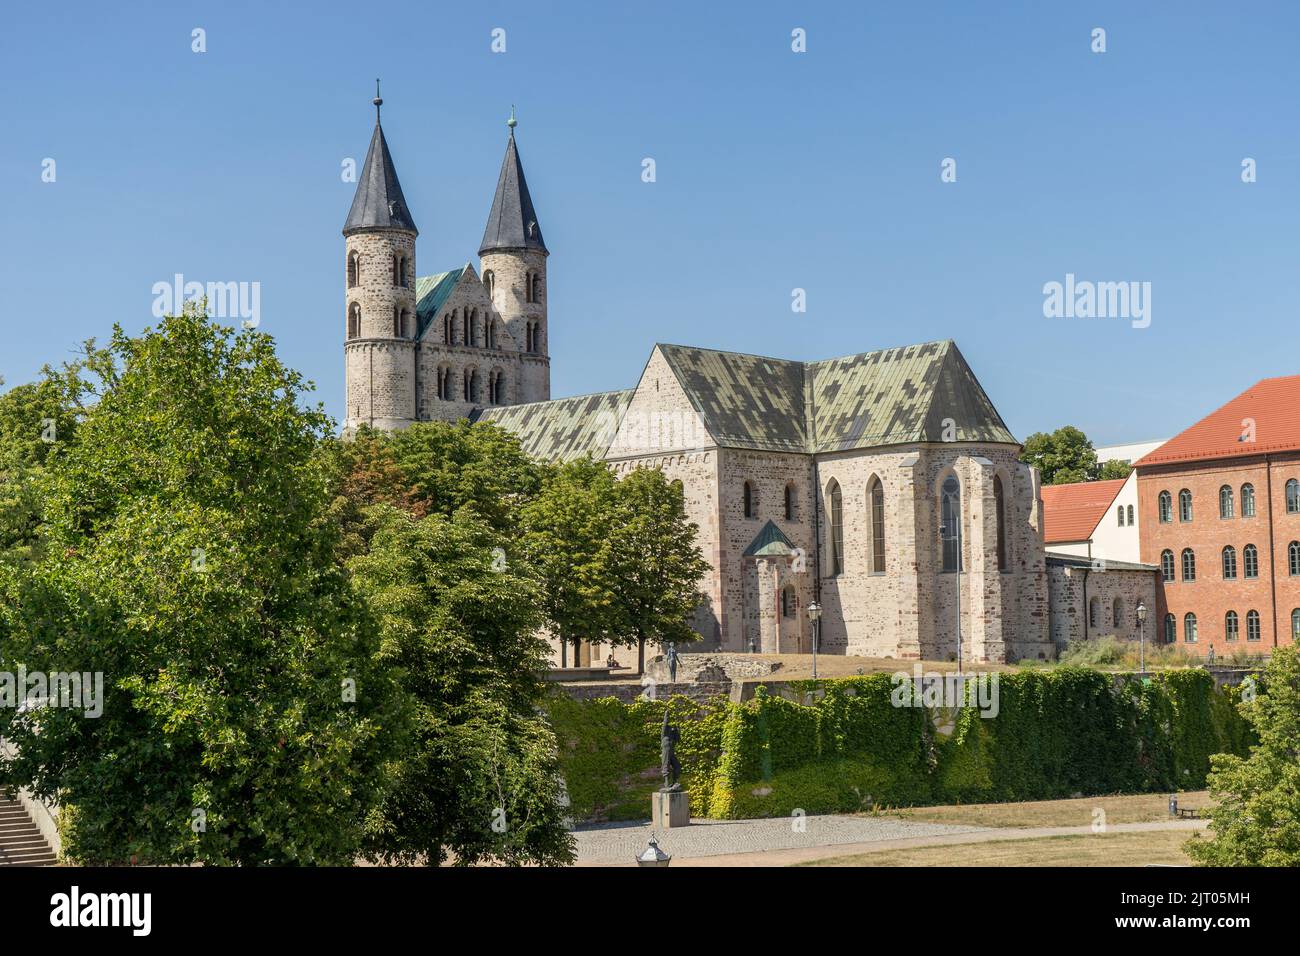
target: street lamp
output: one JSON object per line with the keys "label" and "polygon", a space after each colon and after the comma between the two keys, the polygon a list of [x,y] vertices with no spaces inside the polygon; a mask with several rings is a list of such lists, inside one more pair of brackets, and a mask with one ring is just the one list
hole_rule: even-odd
{"label": "street lamp", "polygon": [[641,867],[666,867],[670,864],[671,856],[660,849],[652,833],[646,849],[636,858],[637,865]]}
{"label": "street lamp", "polygon": [[823,609],[815,600],[809,604],[807,611],[808,617],[812,625],[812,678],[817,680],[817,653],[819,641],[819,620]]}
{"label": "street lamp", "polygon": [[1140,644],[1140,671],[1145,674],[1144,635],[1144,624],[1147,617],[1148,610],[1143,602],[1139,601],[1136,610],[1137,621],[1139,626]]}

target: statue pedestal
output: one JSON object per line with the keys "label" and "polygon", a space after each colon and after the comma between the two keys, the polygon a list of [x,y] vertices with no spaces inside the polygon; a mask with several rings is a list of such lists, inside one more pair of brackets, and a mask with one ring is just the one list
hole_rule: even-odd
{"label": "statue pedestal", "polygon": [[655,791],[652,795],[652,822],[656,829],[678,828],[690,825],[689,797],[686,791],[669,792]]}

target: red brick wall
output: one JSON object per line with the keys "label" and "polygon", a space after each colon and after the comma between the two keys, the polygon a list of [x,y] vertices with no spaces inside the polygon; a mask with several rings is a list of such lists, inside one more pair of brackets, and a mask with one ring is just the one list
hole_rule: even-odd
{"label": "red brick wall", "polygon": [[[1159,585],[1156,635],[1163,641],[1165,614],[1175,614],[1178,645],[1204,656],[1212,645],[1219,656],[1241,648],[1268,654],[1274,646],[1292,643],[1291,612],[1300,606],[1300,578],[1289,575],[1288,543],[1300,539],[1300,514],[1286,514],[1285,481],[1300,477],[1300,452],[1145,468],[1139,469],[1138,486],[1142,562],[1159,565],[1163,550],[1172,550],[1175,561],[1175,580]],[[1237,579],[1225,580],[1222,574],[1222,549],[1229,544],[1236,549]],[[1253,518],[1242,517],[1241,488],[1246,482],[1255,485],[1256,512]],[[1225,483],[1234,489],[1234,517],[1220,518],[1219,490]],[[1254,543],[1259,553],[1259,578],[1245,578],[1245,545]],[[1182,550],[1192,548],[1196,559],[1196,581],[1186,584],[1182,579]],[[1179,521],[1179,493],[1183,488],[1193,492],[1193,513],[1191,522]],[[1159,520],[1158,495],[1167,490],[1172,498],[1172,522],[1163,525]],[[1225,615],[1232,609],[1239,617],[1239,636],[1235,642],[1225,642]],[[1260,641],[1247,641],[1247,613],[1256,609],[1261,617]],[[1183,617],[1190,611],[1197,616],[1198,642],[1187,645]]]}

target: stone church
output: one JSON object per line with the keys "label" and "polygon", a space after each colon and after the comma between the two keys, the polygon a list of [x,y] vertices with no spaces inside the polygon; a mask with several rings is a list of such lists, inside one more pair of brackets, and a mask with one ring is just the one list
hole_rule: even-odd
{"label": "stone church", "polygon": [[[1020,448],[953,341],[923,343],[810,363],[674,345],[656,344],[637,384],[626,390],[550,400],[546,270],[548,253],[520,162],[512,114],[506,152],[481,247],[479,273],[470,265],[428,277],[415,276],[415,229],[378,119],[345,230],[347,425],[399,429],[415,421],[469,418],[505,427],[537,458],[560,460],[591,454],[619,474],[650,466],[683,483],[689,516],[699,527],[699,546],[710,564],[696,625],[703,650],[807,653],[813,648],[809,604],[820,606],[820,652],[932,660],[956,659],[959,638],[965,663],[1052,657],[1038,472],[1017,460]],[[603,660],[606,648],[584,648],[581,662]]]}

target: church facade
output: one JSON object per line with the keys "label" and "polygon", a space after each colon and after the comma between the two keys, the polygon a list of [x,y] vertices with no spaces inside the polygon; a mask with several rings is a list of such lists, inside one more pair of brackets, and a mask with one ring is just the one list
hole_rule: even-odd
{"label": "church facade", "polygon": [[[681,482],[700,548],[710,564],[695,625],[703,650],[775,653],[810,652],[814,638],[809,605],[820,607],[818,648],[821,652],[931,660],[961,660],[999,662],[1052,657],[1038,474],[1018,460],[1019,447],[953,341],[930,342],[809,363],[666,344],[655,345],[638,383],[626,390],[550,400],[545,246],[519,158],[512,115],[510,137],[475,271],[472,265],[423,278],[415,276],[415,229],[378,119],[345,229],[347,425],[399,429],[417,421],[468,418],[507,428],[534,457],[557,461],[590,454],[620,474],[650,466]],[[582,661],[600,662],[608,648],[584,647]],[[616,650],[620,660],[635,660],[636,650]]]}

